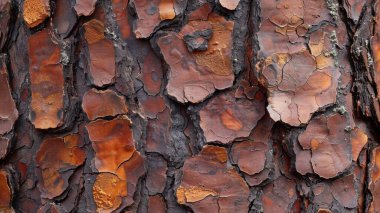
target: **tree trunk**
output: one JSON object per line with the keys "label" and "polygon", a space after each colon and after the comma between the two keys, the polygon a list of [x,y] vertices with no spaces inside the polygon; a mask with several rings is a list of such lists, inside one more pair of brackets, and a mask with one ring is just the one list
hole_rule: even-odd
{"label": "tree trunk", "polygon": [[378,133],[380,128],[380,2],[374,0],[99,0],[0,0],[0,212],[247,212],[380,212],[380,150]]}

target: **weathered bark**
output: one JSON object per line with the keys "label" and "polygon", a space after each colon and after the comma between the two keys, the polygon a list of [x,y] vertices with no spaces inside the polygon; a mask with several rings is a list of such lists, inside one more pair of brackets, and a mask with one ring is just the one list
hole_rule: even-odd
{"label": "weathered bark", "polygon": [[380,212],[380,150],[378,133],[380,129],[380,3],[376,0],[12,0],[0,0],[0,212],[254,212]]}

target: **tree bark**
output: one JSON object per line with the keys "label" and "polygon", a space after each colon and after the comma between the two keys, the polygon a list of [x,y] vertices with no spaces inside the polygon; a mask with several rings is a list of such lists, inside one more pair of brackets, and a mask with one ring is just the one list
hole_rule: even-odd
{"label": "tree bark", "polygon": [[0,212],[270,212],[380,212],[380,150],[378,133],[380,126],[380,3],[376,0],[87,0],[0,0]]}

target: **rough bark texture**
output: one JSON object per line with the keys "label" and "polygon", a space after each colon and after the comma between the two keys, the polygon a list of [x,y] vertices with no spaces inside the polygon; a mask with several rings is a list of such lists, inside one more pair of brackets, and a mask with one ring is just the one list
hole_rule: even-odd
{"label": "rough bark texture", "polygon": [[380,0],[0,0],[0,212],[207,212],[274,212],[380,212],[380,73]]}

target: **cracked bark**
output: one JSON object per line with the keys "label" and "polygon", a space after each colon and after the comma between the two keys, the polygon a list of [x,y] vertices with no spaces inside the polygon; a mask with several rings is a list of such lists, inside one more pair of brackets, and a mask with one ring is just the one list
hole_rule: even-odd
{"label": "cracked bark", "polygon": [[380,126],[380,1],[374,0],[117,0],[0,0],[0,212],[277,212],[380,212],[380,150],[378,133]]}

